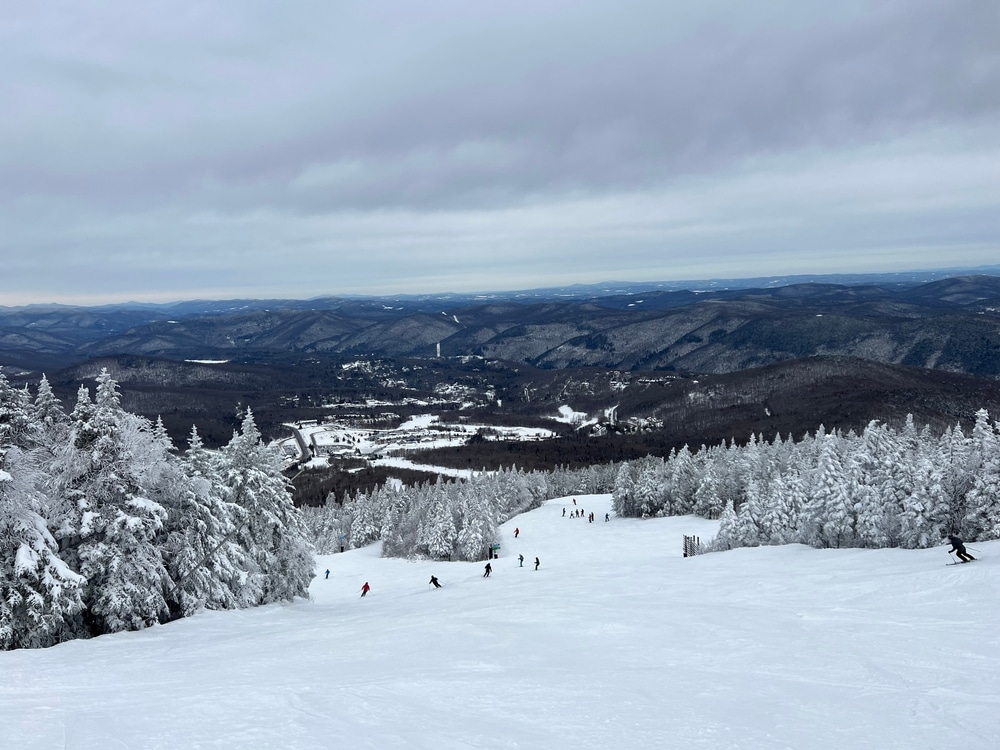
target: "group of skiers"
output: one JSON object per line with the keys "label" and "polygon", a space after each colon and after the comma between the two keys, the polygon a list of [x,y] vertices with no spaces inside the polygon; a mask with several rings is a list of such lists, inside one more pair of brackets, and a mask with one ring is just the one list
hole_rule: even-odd
{"label": "group of skiers", "polygon": [[[948,535],[947,539],[951,546],[948,554],[957,554],[960,563],[966,563],[978,559],[969,554],[962,539],[955,535]],[[492,562],[486,562],[483,577],[490,577],[492,570]],[[365,597],[371,588],[367,580],[361,588],[361,598]],[[435,588],[443,587],[436,576],[432,575],[429,582]],[[534,560],[534,570],[538,570],[540,566],[540,559],[536,556]],[[519,553],[518,557],[519,567],[523,567],[524,555]],[[518,538],[520,533],[519,528],[515,528],[514,533],[515,538]],[[325,572],[325,578],[329,579],[330,571],[328,568]],[[594,515],[591,511],[588,518],[592,523]],[[605,522],[610,520],[609,514],[605,513]],[[580,510],[578,515],[582,517],[584,511]],[[578,513],[574,511],[572,516],[577,517]],[[562,514],[565,516],[565,507]],[[574,498],[574,506],[576,502]]]}
{"label": "group of skiers", "polygon": [[[592,511],[588,514],[581,508],[575,508],[570,515],[570,517],[575,518],[580,518],[587,517],[589,523],[593,523],[595,519],[595,515]],[[605,512],[605,522],[610,522],[610,514]],[[562,517],[566,517],[566,506],[562,510]],[[576,498],[573,498],[573,505],[577,506]],[[519,530],[515,529],[515,539]]]}
{"label": "group of skiers", "polygon": [[[970,562],[976,560],[967,550],[963,541],[958,537],[950,534],[947,538],[952,546],[948,554],[955,553],[958,557],[960,562]],[[484,569],[483,577],[490,577],[492,570],[492,566],[491,562],[487,562]],[[432,575],[429,581],[429,585],[433,585],[436,588],[441,588],[442,586],[436,576]],[[364,598],[370,590],[370,584],[366,581],[362,587],[361,592],[361,598]],[[538,571],[540,564],[540,559],[536,556],[534,560],[534,569]],[[519,567],[523,567],[524,555],[519,553],[518,559],[519,563]],[[515,529],[515,538],[519,537],[519,529]],[[330,570],[326,569],[326,578],[329,578]],[[609,520],[606,513],[606,521]],[[593,514],[591,513],[591,522]]]}
{"label": "group of skiers", "polygon": [[[976,560],[977,559],[968,553],[963,541],[958,537],[950,534],[947,538],[952,546],[948,554],[955,553],[959,557],[959,561],[964,563]],[[483,577],[489,578],[493,570],[491,562],[487,562],[484,569]],[[429,585],[433,585],[434,588],[441,588],[442,586],[437,577],[432,575],[429,581]],[[370,590],[370,584],[366,581],[362,587],[361,592],[361,598],[364,598]],[[536,556],[534,560],[534,569],[538,571],[540,564],[540,559]],[[518,559],[519,563],[519,567],[523,567],[524,555],[519,553]],[[519,529],[515,529],[515,539],[519,534]],[[326,578],[329,578],[330,570],[326,569]],[[591,512],[591,522],[593,515]]]}
{"label": "group of skiers", "polygon": [[[435,588],[441,588],[442,586],[440,582],[436,576],[432,575],[427,585],[431,585]],[[492,570],[492,566],[491,562],[487,562],[484,569],[483,577],[490,577]],[[366,581],[361,589],[361,598],[364,598],[370,590],[369,582]],[[534,568],[537,572],[540,566],[540,559],[536,556],[534,560]],[[523,567],[524,558],[523,554],[519,554],[518,559],[519,563],[519,567]],[[515,528],[514,533],[515,538],[518,538],[520,532],[519,528]],[[325,578],[328,579],[331,571],[328,568],[325,572]]]}
{"label": "group of skiers", "polygon": [[[441,588],[442,586],[440,582],[436,576],[432,575],[427,585],[431,585],[435,588]],[[361,588],[361,598],[364,598],[371,589],[369,582],[366,581]],[[483,577],[490,577],[492,570],[491,562],[487,562],[485,566]],[[534,563],[535,565],[535,570],[538,570],[540,565],[540,559],[536,556]],[[519,562],[521,567],[523,567],[523,555],[519,555]],[[326,572],[326,578],[329,578],[329,569]]]}
{"label": "group of skiers", "polygon": [[[491,562],[487,562],[484,569],[483,577],[486,578],[490,577],[492,572],[492,566]],[[442,586],[437,577],[432,575],[428,584],[436,588],[441,588]],[[369,583],[366,581],[361,590],[361,596],[363,599],[370,589]],[[573,510],[572,517],[584,517],[585,513],[582,509]],[[536,556],[534,560],[534,570],[539,570],[540,564],[540,559]],[[519,553],[518,557],[519,567],[523,567],[524,559],[524,555]],[[519,526],[514,528],[514,539],[519,538],[520,532]],[[587,517],[589,522],[593,522],[595,515],[592,511]],[[605,517],[606,522],[610,521],[610,514],[606,512]],[[566,508],[563,508],[562,515],[566,517]],[[330,571],[326,569],[326,578],[329,578]],[[572,505],[576,506],[576,500],[574,497]]]}

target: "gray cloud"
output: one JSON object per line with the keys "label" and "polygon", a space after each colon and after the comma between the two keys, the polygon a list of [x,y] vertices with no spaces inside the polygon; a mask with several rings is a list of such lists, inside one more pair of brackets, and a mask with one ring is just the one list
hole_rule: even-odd
{"label": "gray cloud", "polygon": [[205,296],[204,290],[296,296],[366,290],[522,287],[560,280],[727,275],[740,263],[751,272],[846,271],[864,264],[938,265],[944,250],[995,263],[1000,139],[1000,6],[992,2],[778,3],[708,2],[635,2],[297,4],[281,7],[264,2],[51,4],[18,7],[0,25],[0,219],[3,256],[21,260],[0,282],[0,299],[68,300],[86,273],[88,294],[107,298]]}

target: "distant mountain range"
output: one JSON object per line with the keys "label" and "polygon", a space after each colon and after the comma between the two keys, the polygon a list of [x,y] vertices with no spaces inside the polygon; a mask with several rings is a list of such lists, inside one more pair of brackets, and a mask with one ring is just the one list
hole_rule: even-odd
{"label": "distant mountain range", "polygon": [[311,300],[188,301],[169,305],[119,305],[91,308],[52,306],[0,308],[0,365],[27,370],[55,369],[101,356],[136,355],[183,360],[238,359],[266,363],[269,358],[316,354],[387,357],[479,356],[549,368],[599,367],[612,369],[726,373],[812,356],[843,356],[988,377],[1000,377],[1000,275],[968,275],[920,282],[918,273],[885,277],[854,277],[859,283],[804,281],[783,285],[770,278],[753,287],[725,280],[706,281],[704,289],[672,289],[667,285],[610,284],[485,295],[437,295],[367,298],[327,297]]}
{"label": "distant mountain range", "polygon": [[[781,433],[799,435],[817,428],[860,429],[872,418],[900,424],[908,415],[937,429],[972,420],[978,408],[1000,415],[1000,266],[995,273],[923,278],[921,274],[811,279],[716,280],[673,289],[670,284],[609,284],[490,294],[272,300],[187,301],[168,305],[132,304],[90,308],[51,306],[0,308],[0,365],[11,382],[34,387],[44,371],[60,399],[70,408],[81,385],[90,388],[103,367],[119,382],[125,409],[154,418],[161,417],[177,445],[183,445],[194,424],[208,446],[225,444],[245,407],[250,405],[264,434],[276,438],[290,421],[335,419],[381,427],[430,410],[453,419],[481,419],[487,424],[551,425],[563,404],[600,422],[603,437],[495,447],[489,440],[465,447],[460,455],[435,457],[462,467],[511,462],[526,468],[620,460],[679,447]],[[572,425],[561,426],[566,437],[583,437]]]}

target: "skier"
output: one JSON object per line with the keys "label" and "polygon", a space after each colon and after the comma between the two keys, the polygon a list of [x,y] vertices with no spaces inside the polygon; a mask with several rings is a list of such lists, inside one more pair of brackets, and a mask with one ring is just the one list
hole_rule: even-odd
{"label": "skier", "polygon": [[489,562],[485,565],[485,569],[483,577],[489,577],[491,573],[492,569],[491,565]]}
{"label": "skier", "polygon": [[524,558],[523,554],[519,554],[519,558],[518,556],[519,562],[519,567],[523,567],[523,562]]}
{"label": "skier", "polygon": [[430,579],[429,584],[432,584],[435,588],[439,588],[442,586],[441,585],[436,577],[432,575]]}
{"label": "skier", "polygon": [[536,556],[534,563],[535,565],[534,569],[537,571],[539,569],[540,561],[538,557]]}
{"label": "skier", "polygon": [[519,534],[519,528],[515,528],[514,533],[515,538],[518,538]]}
{"label": "skier", "polygon": [[961,562],[968,562],[977,559],[968,553],[962,540],[958,537],[954,535],[949,535],[947,538],[952,547],[949,551],[949,554],[953,552],[957,554]]}
{"label": "skier", "polygon": [[610,521],[609,513],[606,513],[605,516],[605,521],[608,522]]}
{"label": "skier", "polygon": [[325,574],[325,578],[328,579],[330,574],[330,570],[328,569],[326,569]]}
{"label": "skier", "polygon": [[369,591],[370,589],[369,583],[366,581],[362,587],[361,592],[361,598],[364,598]]}
{"label": "skier", "polygon": [[565,517],[566,515],[566,509],[567,508],[563,507],[562,512],[562,516]]}

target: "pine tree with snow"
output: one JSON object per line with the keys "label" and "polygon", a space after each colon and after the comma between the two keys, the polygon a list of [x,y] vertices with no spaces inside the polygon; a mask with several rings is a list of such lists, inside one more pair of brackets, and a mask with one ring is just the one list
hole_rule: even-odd
{"label": "pine tree with snow", "polygon": [[35,439],[37,444],[51,454],[56,446],[64,444],[68,439],[70,420],[63,407],[62,403],[55,395],[47,378],[43,375],[38,387],[36,396],[31,411],[31,418],[36,427]]}
{"label": "pine tree with snow", "polygon": [[663,505],[663,494],[666,482],[664,474],[664,464],[661,458],[653,456],[647,456],[638,460],[634,491],[634,501],[638,515],[644,518],[657,514]]}
{"label": "pine tree with snow", "polygon": [[612,508],[619,517],[636,517],[638,513],[638,505],[635,490],[635,481],[633,475],[633,467],[631,463],[624,463],[619,467],[616,477],[612,494]]}
{"label": "pine tree with snow", "polygon": [[31,435],[34,427],[30,397],[26,391],[14,388],[9,382],[2,372],[0,372],[0,446],[9,446],[28,447],[33,443]]}
{"label": "pine tree with snow", "polygon": [[60,472],[54,488],[62,502],[55,534],[60,544],[60,554],[69,566],[87,579],[83,594],[84,605],[79,631],[91,635],[137,629],[157,622],[168,610],[163,594],[170,580],[155,540],[166,515],[164,508],[147,496],[148,474],[163,457],[153,442],[150,422],[122,410],[116,383],[104,369],[98,378],[95,402],[91,402],[88,392],[84,388],[76,408],[70,436],[72,441],[59,457]]}
{"label": "pine tree with snow", "polygon": [[761,532],[762,542],[768,544],[787,544],[795,540],[797,533],[800,513],[806,502],[806,495],[802,482],[797,473],[790,471],[786,476],[779,475],[771,479],[762,502],[763,508],[762,512],[758,517],[758,523]]}
{"label": "pine tree with snow", "polygon": [[706,518],[719,518],[727,501],[736,501],[734,496],[723,497],[723,483],[720,477],[723,472],[721,467],[722,459],[717,456],[723,456],[727,454],[709,449],[700,482],[694,494],[694,513]]}
{"label": "pine tree with snow", "polygon": [[455,554],[456,559],[467,561],[480,561],[489,557],[491,546],[497,541],[498,535],[493,511],[483,497],[478,496],[473,493],[466,493],[459,506],[458,531]]}
{"label": "pine tree with snow", "polygon": [[755,479],[750,479],[746,485],[745,500],[737,512],[737,516],[733,534],[733,539],[737,546],[748,547],[758,546],[763,542],[767,541],[769,535],[763,531],[761,522],[764,516],[766,501],[766,487],[762,481]]}
{"label": "pine tree with snow", "polygon": [[671,480],[670,485],[670,508],[672,514],[680,515],[693,512],[695,502],[695,493],[699,482],[696,462],[687,444],[675,453],[670,463]]}
{"label": "pine tree with snow", "polygon": [[414,503],[420,503],[423,499],[423,492],[412,496],[383,486],[382,490],[392,493],[387,503],[388,509],[381,534],[383,545],[382,555],[386,556],[409,557],[414,556],[421,519],[425,511],[424,507],[414,508]]}
{"label": "pine tree with snow", "polygon": [[726,502],[720,517],[720,523],[719,530],[711,545],[712,550],[728,550],[739,546],[738,529],[738,517],[731,497]]}
{"label": "pine tree with snow", "polygon": [[855,541],[853,503],[848,488],[848,483],[838,451],[837,436],[825,435],[821,440],[819,456],[811,490],[812,495],[805,509],[806,532],[808,543],[824,547],[838,547],[851,546]]}
{"label": "pine tree with snow", "polygon": [[246,551],[253,565],[247,576],[244,588],[238,595],[262,603],[285,601],[306,595],[314,570],[313,553],[300,515],[293,505],[287,481],[281,473],[281,460],[276,450],[263,444],[251,411],[247,409],[240,431],[220,452],[220,474],[225,502],[237,505],[245,511],[245,516],[235,535],[239,543]]}
{"label": "pine tree with snow", "polygon": [[246,510],[223,500],[221,482],[214,459],[204,446],[197,429],[193,427],[189,437],[187,453],[171,473],[179,490],[169,499],[162,501],[167,513],[161,545],[173,585],[168,591],[168,603],[172,612],[185,617],[201,609],[231,609],[252,606],[256,600],[246,595],[247,571],[250,566],[247,552],[236,541],[236,528],[246,520]]}
{"label": "pine tree with snow", "polygon": [[504,522],[515,515],[528,511],[533,507],[533,495],[529,490],[523,474],[514,466],[508,469],[501,470],[495,474],[497,507],[498,511],[497,518],[499,522]]}
{"label": "pine tree with snow", "polygon": [[884,519],[890,546],[902,546],[902,516],[908,500],[917,491],[918,483],[916,472],[916,463],[918,458],[919,436],[912,419],[912,415],[908,415],[904,428],[884,444],[889,449],[884,456],[882,470],[880,474],[880,492],[884,513]]}
{"label": "pine tree with snow", "polygon": [[442,560],[448,560],[452,558],[457,540],[458,533],[454,520],[450,494],[445,491],[438,485],[430,495],[427,512],[419,529],[417,547],[421,552],[427,554],[431,559]]}
{"label": "pine tree with snow", "polygon": [[980,459],[973,450],[971,438],[965,434],[959,424],[946,430],[939,439],[936,463],[940,467],[942,488],[949,510],[949,516],[944,526],[952,533],[956,532],[961,536],[966,535],[965,518],[967,514],[966,497],[982,464]]}
{"label": "pine tree with snow", "polygon": [[893,472],[899,469],[892,464],[902,461],[902,454],[895,435],[884,425],[872,420],[866,427],[846,466],[852,482],[856,517],[855,530],[859,544],[870,549],[894,546],[899,542],[899,513],[901,509],[902,499],[887,501],[886,496]]}
{"label": "pine tree with snow", "polygon": [[48,530],[41,512],[42,507],[34,489],[37,480],[32,476],[33,470],[17,448],[0,449],[0,650],[43,647],[55,644],[66,627],[66,618],[74,616],[83,607],[79,592],[85,580],[70,569],[57,554],[57,543]]}
{"label": "pine tree with snow", "polygon": [[[966,496],[966,514],[963,527],[967,536],[974,539],[993,539],[1000,538],[1000,435],[998,429],[991,423],[982,424],[978,419],[973,435],[973,443],[982,463]],[[986,415],[984,409],[980,415]]]}
{"label": "pine tree with snow", "polygon": [[950,515],[948,505],[942,485],[940,470],[927,458],[921,458],[914,470],[915,481],[913,492],[904,501],[903,509],[900,515],[900,545],[905,548],[925,548],[937,545],[950,531],[948,524]]}

